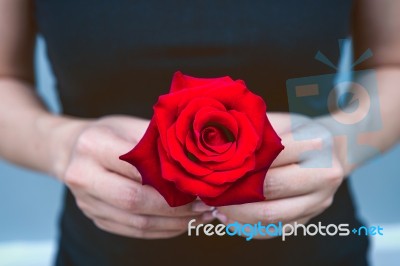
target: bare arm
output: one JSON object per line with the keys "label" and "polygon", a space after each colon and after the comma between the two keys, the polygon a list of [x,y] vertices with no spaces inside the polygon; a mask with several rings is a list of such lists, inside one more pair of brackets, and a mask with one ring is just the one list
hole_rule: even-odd
{"label": "bare arm", "polygon": [[35,28],[32,16],[32,1],[22,0],[0,0],[0,156],[17,164],[54,175],[68,186],[74,195],[78,206],[98,227],[109,232],[126,236],[144,238],[167,238],[183,233],[186,229],[188,221],[196,217],[200,223],[210,219],[209,215],[202,219],[202,214],[209,208],[199,202],[177,208],[170,208],[160,194],[151,187],[140,185],[141,177],[130,165],[118,159],[119,155],[126,153],[141,137],[148,124],[148,121],[132,117],[120,116],[113,116],[89,121],[70,117],[53,115],[45,109],[33,88],[34,79],[32,62],[35,37]]}
{"label": "bare arm", "polygon": [[[218,208],[218,218],[225,223],[236,221],[253,224],[259,221],[267,223],[275,223],[279,221],[290,224],[296,222],[305,223],[327,209],[332,203],[336,191],[346,175],[359,165],[375,154],[361,153],[356,149],[347,149],[346,137],[374,147],[380,151],[384,151],[397,143],[400,138],[400,88],[400,17],[398,13],[400,9],[400,1],[390,0],[355,0],[353,19],[353,38],[356,57],[369,48],[373,51],[374,56],[363,63],[359,69],[375,69],[378,89],[376,94],[368,97],[378,97],[380,105],[380,118],[382,122],[381,130],[375,132],[365,133],[374,128],[376,121],[372,117],[367,117],[368,121],[363,127],[356,125],[350,127],[342,126],[338,123],[332,123],[331,115],[314,119],[299,116],[300,126],[292,131],[290,123],[295,114],[269,114],[272,123],[282,138],[285,149],[274,162],[272,168],[268,171],[265,181],[264,191],[267,200],[263,202],[224,207]],[[311,140],[295,141],[293,137],[294,133],[303,136],[312,136]],[[328,160],[333,164],[329,167],[317,167],[321,160]],[[359,164],[349,163],[347,155],[352,156]],[[306,152],[311,150],[317,151],[303,156]],[[333,147],[329,145],[320,145],[324,143],[334,143]],[[338,113],[341,119],[347,115]],[[357,82],[367,77],[362,75]],[[331,136],[343,135],[345,138]],[[321,139],[314,139],[317,134]],[[366,100],[360,97],[360,102]]]}
{"label": "bare arm", "polygon": [[40,100],[36,95],[33,88],[34,79],[33,68],[33,56],[35,33],[35,23],[31,13],[32,7],[32,2],[23,0],[9,1],[2,0],[0,3],[0,33],[1,39],[0,54],[0,130],[2,139],[0,142],[0,155],[5,158],[21,165],[46,172],[50,172],[52,169],[47,169],[51,164],[50,159],[47,153],[48,149],[42,139],[48,139],[50,130],[49,129],[51,122],[42,122],[44,117],[48,115]]}
{"label": "bare arm", "polygon": [[[355,57],[356,58],[369,48],[374,55],[356,68],[361,69],[371,69],[375,71],[365,76],[357,77],[356,83],[371,78],[367,76],[376,74],[377,90],[377,94],[371,94],[367,97],[376,97],[379,102],[378,116],[381,121],[376,121],[376,116],[367,116],[368,122],[364,128],[356,125],[352,127],[342,127],[337,124],[328,123],[328,119],[324,118],[318,119],[336,135],[343,135],[353,139],[363,144],[373,147],[380,152],[387,150],[398,142],[400,138],[400,121],[397,117],[400,112],[400,107],[399,103],[400,95],[400,34],[400,18],[397,13],[400,9],[400,2],[389,0],[378,1],[370,0],[356,0],[354,4],[352,20],[352,33]],[[335,143],[346,174],[355,168],[376,154],[368,153],[363,152],[355,146],[349,150],[349,143],[346,143],[346,139],[337,138]],[[350,156],[360,164],[354,164],[350,163],[346,160],[346,156]],[[382,123],[379,130],[374,130],[379,122]],[[359,94],[361,102],[366,100]],[[347,115],[343,113],[338,117]]]}
{"label": "bare arm", "polygon": [[357,0],[354,7],[353,26],[353,37],[355,45],[355,53],[358,54],[368,47],[373,51],[374,56],[361,67],[376,69],[377,73],[378,91],[378,95],[380,102],[382,121],[383,119],[382,131],[367,137],[371,143],[377,145],[381,150],[385,150],[398,142],[400,138],[400,121],[397,116],[400,112],[400,107],[399,103],[400,95],[400,26],[400,18],[398,14],[400,7],[400,2],[391,0],[374,1],[372,0]]}
{"label": "bare arm", "polygon": [[[35,92],[34,86],[33,55],[36,31],[34,18],[32,13],[33,5],[32,1],[20,0],[0,0],[0,37],[1,41],[0,50],[0,131],[1,135],[0,146],[0,156],[8,160],[20,165],[61,177],[60,173],[61,169],[56,169],[61,161],[64,165],[68,155],[64,153],[67,149],[62,149],[56,141],[53,133],[57,127],[64,127],[72,130],[75,127],[84,125],[78,120],[55,116],[48,112]],[[73,137],[71,136],[65,145],[72,145]],[[60,151],[55,154],[51,151]]]}

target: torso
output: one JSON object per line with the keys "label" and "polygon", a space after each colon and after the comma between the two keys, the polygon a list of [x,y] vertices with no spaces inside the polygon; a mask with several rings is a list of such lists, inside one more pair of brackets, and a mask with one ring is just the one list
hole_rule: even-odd
{"label": "torso", "polygon": [[[68,0],[36,0],[36,14],[39,31],[45,38],[50,59],[56,78],[64,113],[82,117],[96,117],[112,114],[126,114],[150,118],[153,105],[160,94],[167,93],[172,75],[177,69],[192,76],[211,77],[227,75],[245,80],[249,89],[263,96],[268,105],[269,111],[287,111],[286,79],[332,72],[329,68],[313,59],[316,52],[322,50],[332,58],[338,58],[337,40],[348,36],[351,0],[316,1],[312,0],[217,1],[213,0],[195,1]],[[251,262],[266,265],[287,265],[295,262],[300,265],[320,265],[327,261],[333,262],[352,256],[354,250],[365,251],[367,240],[348,241],[343,238],[295,238],[284,243],[279,239],[247,242],[243,239],[226,237],[216,238],[182,236],[167,240],[156,240],[150,241],[120,237],[97,229],[91,221],[85,217],[75,204],[73,196],[67,191],[66,203],[61,222],[61,246],[57,265],[153,265],[173,263],[177,265],[234,265]],[[346,182],[338,191],[334,204],[323,214],[316,218],[328,223],[342,221],[357,225]]]}

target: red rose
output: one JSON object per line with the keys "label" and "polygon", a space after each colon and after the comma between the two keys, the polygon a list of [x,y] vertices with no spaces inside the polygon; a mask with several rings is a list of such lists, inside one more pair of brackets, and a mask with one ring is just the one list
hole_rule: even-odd
{"label": "red rose", "polygon": [[138,144],[129,152],[119,158],[130,163],[136,167],[142,176],[142,183],[153,186],[166,200],[170,206],[178,206],[186,204],[198,197],[210,206],[217,206],[246,203],[264,200],[263,189],[263,184],[268,168],[283,148],[281,141],[268,120],[266,114],[266,106],[262,98],[249,91],[242,80],[235,81],[228,77],[206,79],[187,76],[177,71],[174,76],[169,94],[160,96],[154,107],[154,115],[145,134]]}

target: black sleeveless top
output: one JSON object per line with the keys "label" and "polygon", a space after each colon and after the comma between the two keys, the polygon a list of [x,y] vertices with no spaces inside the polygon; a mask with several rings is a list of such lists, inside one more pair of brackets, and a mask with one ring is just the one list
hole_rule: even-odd
{"label": "black sleeveless top", "polygon": [[[159,95],[167,93],[172,75],[177,69],[191,76],[206,77],[228,76],[245,80],[249,89],[263,96],[267,103],[269,111],[288,111],[285,83],[287,79],[331,73],[332,70],[313,59],[316,52],[321,49],[329,58],[338,59],[338,39],[348,37],[351,0],[329,0],[325,1],[305,0],[201,1],[121,0],[35,0],[35,10],[39,32],[43,35],[47,44],[47,50],[57,81],[57,85],[64,113],[81,117],[96,117],[113,114],[125,114],[150,118],[152,113],[152,107]],[[266,265],[366,265],[367,238],[358,237],[293,237],[284,242],[279,239],[246,242],[243,238],[229,237],[189,237],[185,235],[165,240],[146,240],[121,237],[100,230],[78,210],[71,192],[67,190],[61,222],[60,246],[57,259],[57,265],[182,265],[240,265],[248,262]],[[345,181],[337,192],[333,205],[310,223],[348,223],[352,226],[359,226],[348,189]]]}

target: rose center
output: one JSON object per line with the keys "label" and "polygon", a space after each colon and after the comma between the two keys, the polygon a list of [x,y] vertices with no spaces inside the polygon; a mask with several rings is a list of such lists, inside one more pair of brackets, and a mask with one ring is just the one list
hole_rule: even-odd
{"label": "rose center", "polygon": [[223,152],[227,150],[230,146],[234,140],[234,138],[232,134],[229,130],[224,127],[217,124],[208,124],[201,130],[201,134],[200,135],[201,141],[205,147],[218,152]]}

